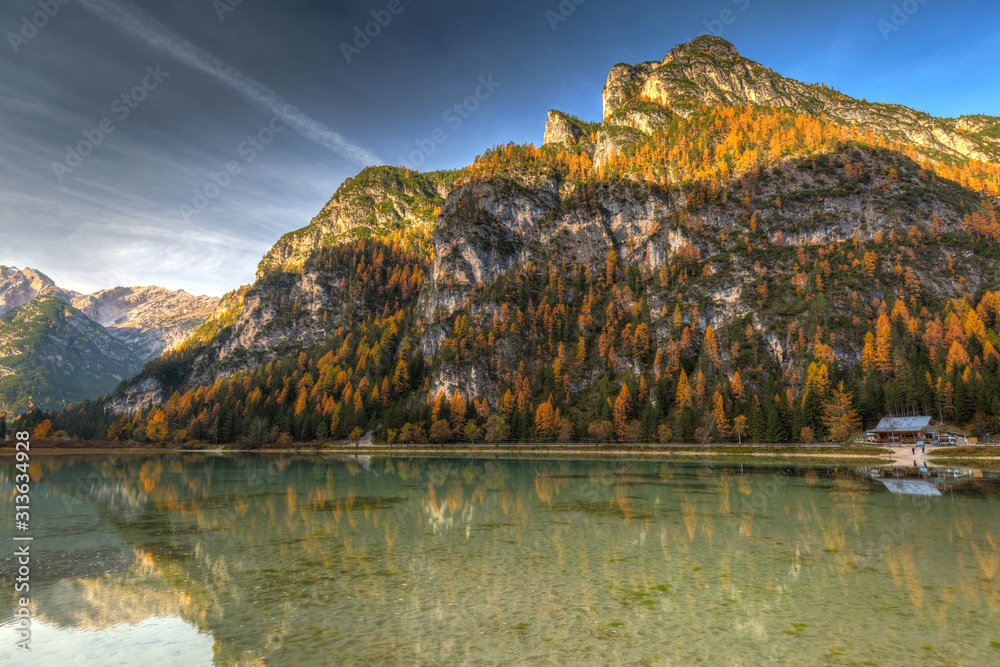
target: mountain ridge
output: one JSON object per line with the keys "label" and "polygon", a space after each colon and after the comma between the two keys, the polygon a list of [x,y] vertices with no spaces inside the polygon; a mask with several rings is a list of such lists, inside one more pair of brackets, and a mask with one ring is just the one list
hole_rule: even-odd
{"label": "mountain ridge", "polygon": [[647,101],[664,106],[679,114],[687,114],[695,105],[718,104],[798,108],[816,116],[824,115],[838,123],[871,127],[888,136],[904,132],[910,141],[930,150],[980,160],[996,160],[1000,152],[1000,118],[979,115],[963,116],[956,119],[942,119],[901,105],[872,103],[851,97],[825,86],[805,84],[782,76],[763,66],[742,56],[734,45],[718,37],[702,36],[688,44],[675,47],[660,61],[652,61],[635,65],[620,64],[612,68],[603,92],[604,122],[627,111],[638,102]]}
{"label": "mountain ridge", "polygon": [[0,412],[17,412],[35,408],[56,409],[99,396],[112,390],[122,381],[142,368],[143,360],[126,345],[59,297],[42,295],[0,317]]}
{"label": "mountain ridge", "polygon": [[[114,388],[118,382],[138,371],[143,364],[185,340],[213,311],[219,299],[156,287],[119,287],[88,294],[62,289],[48,276],[35,269],[0,266],[0,316],[12,316],[3,320],[5,328],[18,327],[19,333],[13,335],[0,326],[0,366],[4,378],[0,398],[0,411],[17,412],[37,405],[50,406],[96,398]],[[80,337],[103,338],[98,329],[129,351],[124,352],[106,340],[96,346],[87,346],[85,340],[70,340],[78,333]],[[76,361],[63,363],[52,350],[71,348]],[[63,327],[56,338],[51,337],[53,321],[68,321],[72,326]],[[54,298],[69,308],[62,311],[48,302]],[[89,319],[95,327],[85,326],[79,318]],[[67,385],[67,391],[60,391],[60,382]]]}

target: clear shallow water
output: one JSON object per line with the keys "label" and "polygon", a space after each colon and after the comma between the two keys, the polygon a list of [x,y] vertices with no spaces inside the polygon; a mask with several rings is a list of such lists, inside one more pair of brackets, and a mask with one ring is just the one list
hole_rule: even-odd
{"label": "clear shallow water", "polygon": [[[821,468],[593,461],[164,456],[37,459],[32,496],[34,651],[28,664],[86,665],[537,664],[997,664],[1000,660],[1000,502],[986,481],[947,484],[941,497],[899,496],[858,470]],[[5,461],[0,518],[6,537],[13,533],[10,460]],[[12,560],[2,556],[2,619],[9,619],[13,603]],[[0,630],[0,664],[20,664],[8,622]]]}

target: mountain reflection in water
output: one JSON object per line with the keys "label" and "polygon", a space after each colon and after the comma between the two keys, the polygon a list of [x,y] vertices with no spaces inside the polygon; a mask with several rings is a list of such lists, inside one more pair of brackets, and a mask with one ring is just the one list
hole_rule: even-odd
{"label": "mountain reflection in water", "polygon": [[[943,494],[939,497],[898,495],[881,483],[892,470],[590,460],[168,456],[107,457],[41,458],[34,462],[32,600],[38,652],[69,664],[143,663],[197,665],[426,663],[718,663],[763,664],[773,662],[854,664],[878,657],[877,662],[980,664],[1000,659],[1000,537],[996,475],[937,470],[925,479]],[[4,461],[2,522],[11,530],[13,462]],[[4,618],[13,610],[13,559],[3,556]],[[8,641],[0,647],[0,660],[16,658]]]}

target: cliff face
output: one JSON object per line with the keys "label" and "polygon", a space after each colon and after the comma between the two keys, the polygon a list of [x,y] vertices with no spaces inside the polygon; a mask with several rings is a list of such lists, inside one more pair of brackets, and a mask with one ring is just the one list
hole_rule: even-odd
{"label": "cliff face", "polygon": [[[625,297],[625,310],[648,309],[653,340],[668,341],[676,334],[675,307],[696,304],[697,319],[684,321],[702,332],[708,325],[718,330],[742,320],[761,336],[777,364],[793,362],[788,339],[781,332],[789,327],[788,309],[779,302],[762,306],[759,288],[779,284],[783,291],[804,276],[805,259],[795,249],[808,249],[808,257],[845,243],[869,248],[905,228],[936,218],[941,237],[907,265],[929,298],[943,302],[997,284],[996,264],[978,259],[969,252],[962,219],[974,199],[957,184],[940,182],[931,190],[916,163],[891,162],[895,177],[889,177],[885,153],[851,150],[823,157],[821,170],[810,161],[792,160],[775,167],[769,179],[732,182],[725,198],[710,206],[696,207],[689,193],[666,191],[640,183],[606,183],[582,203],[573,183],[525,181],[461,187],[446,204],[434,235],[434,260],[431,279],[421,296],[422,329],[421,348],[425,358],[436,358],[450,337],[456,316],[467,313],[476,321],[485,322],[513,303],[507,292],[488,289],[510,271],[562,272],[566,266],[588,266],[598,274],[613,250],[618,262],[650,277],[662,266],[684,266],[691,257],[700,274],[677,286],[678,293],[652,289]],[[505,390],[504,373],[520,360],[535,359],[535,352],[512,339],[504,350],[505,363],[491,369],[473,357],[441,365],[430,377],[431,392],[470,391],[498,406]],[[852,278],[854,302],[873,303],[891,294],[880,281]],[[864,338],[836,337],[835,354],[848,364],[859,361]],[[768,265],[741,240],[752,214],[757,242],[770,247]],[[830,167],[853,161],[872,174],[856,184]],[[954,258],[963,261],[963,271],[942,271]],[[620,358],[615,372],[636,370],[625,358]],[[914,208],[900,209],[894,202],[919,200]],[[576,291],[562,297],[578,303],[585,295]]]}
{"label": "cliff face", "polygon": [[[704,36],[672,49],[663,60],[633,65],[619,64],[612,69],[604,89],[604,122],[628,112],[631,107],[651,102],[683,116],[699,106],[740,105],[791,108],[847,125],[852,124],[885,136],[902,138],[920,147],[946,155],[988,161],[1000,157],[1000,146],[996,138],[997,119],[986,117],[942,119],[899,105],[878,104],[856,99],[824,86],[810,85],[784,77],[763,66],[740,55],[733,45],[719,38]],[[647,133],[648,121],[642,119],[625,123]]]}
{"label": "cliff face", "polygon": [[572,146],[588,135],[594,124],[584,123],[573,117],[557,110],[549,110],[543,138],[543,144],[560,144],[564,146]]}

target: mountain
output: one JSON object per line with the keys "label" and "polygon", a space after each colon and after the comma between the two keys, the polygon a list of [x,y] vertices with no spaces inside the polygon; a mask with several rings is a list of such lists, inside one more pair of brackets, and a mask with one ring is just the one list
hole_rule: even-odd
{"label": "mountain", "polygon": [[703,37],[672,49],[662,61],[613,67],[604,90],[604,118],[590,123],[556,110],[549,113],[542,147],[508,144],[488,150],[463,170],[425,174],[394,167],[369,168],[344,184],[310,225],[281,239],[261,262],[255,282],[226,296],[196,333],[89,410],[58,415],[61,426],[86,437],[203,439],[259,445],[276,437],[305,441],[374,431],[379,438],[412,442],[463,439],[674,441],[745,439],[772,442],[827,437],[840,440],[886,413],[920,412],[983,431],[1000,426],[1000,277],[999,166],[994,157],[998,119],[982,116],[940,120],[900,106],[867,103],[821,86],[789,80],[743,57],[725,40]]}
{"label": "mountain", "polygon": [[69,302],[77,293],[60,289],[50,278],[41,272],[28,268],[20,270],[15,267],[0,266],[0,316],[25,304],[41,294],[54,295]]}
{"label": "mountain", "polygon": [[703,37],[672,49],[663,60],[633,65],[619,64],[612,69],[603,92],[604,123],[647,131],[658,122],[665,107],[672,114],[687,116],[706,106],[750,106],[794,109],[844,125],[853,125],[889,138],[900,138],[937,157],[954,156],[987,161],[994,160],[1000,155],[1000,119],[983,116],[967,116],[956,119],[942,119],[899,105],[878,104],[852,98],[825,85],[806,84],[786,78],[755,62],[743,57],[732,44],[714,37]]}
{"label": "mountain", "polygon": [[118,287],[86,295],[78,295],[69,302],[90,319],[107,328],[112,335],[127,345],[143,358],[152,359],[165,350],[174,347],[185,339],[203,322],[210,316],[219,300],[215,297],[193,296],[182,290],[172,291],[156,286],[150,287]]}
{"label": "mountain", "polygon": [[144,360],[105,329],[59,298],[42,296],[35,298],[18,308],[0,317],[0,412],[16,411],[33,407],[56,409],[110,392],[124,379],[136,373],[142,366]]}
{"label": "mountain", "polygon": [[[157,287],[120,287],[85,295],[58,287],[47,275],[29,268],[21,269],[2,266],[0,270],[0,335],[0,376],[0,412],[18,412],[37,406],[52,408],[99,397],[139,370],[143,364],[186,339],[214,311],[218,298],[192,296],[183,291],[172,291]],[[68,307],[62,308],[55,301]]]}
{"label": "mountain", "polygon": [[389,168],[367,169],[345,182],[308,226],[283,236],[265,256],[258,267],[257,278],[261,278],[271,271],[301,266],[316,249],[356,238],[384,236],[395,230],[423,227],[432,228],[441,207],[452,188],[457,172],[443,172],[421,173]]}

